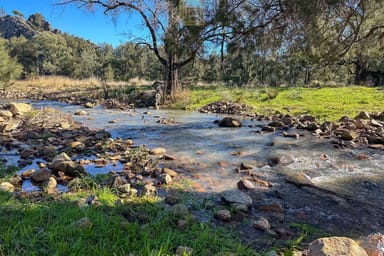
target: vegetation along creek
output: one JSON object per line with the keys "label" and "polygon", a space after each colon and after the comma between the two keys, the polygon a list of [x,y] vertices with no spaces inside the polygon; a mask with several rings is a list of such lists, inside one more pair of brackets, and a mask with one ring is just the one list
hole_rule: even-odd
{"label": "vegetation along creek", "polygon": [[343,0],[321,1],[281,0],[36,0],[25,1],[2,0],[0,7],[0,256],[58,255],[231,256],[237,255],[278,256],[384,256],[384,0]]}

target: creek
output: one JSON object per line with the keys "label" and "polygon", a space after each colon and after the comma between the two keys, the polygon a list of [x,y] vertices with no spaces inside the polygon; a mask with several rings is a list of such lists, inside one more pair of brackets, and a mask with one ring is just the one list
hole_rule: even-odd
{"label": "creek", "polygon": [[[219,115],[169,110],[140,109],[123,111],[119,110],[109,110],[98,107],[88,110],[89,116],[72,116],[78,121],[91,128],[101,128],[110,132],[113,137],[129,138],[134,140],[136,144],[145,145],[149,148],[161,147],[166,148],[168,153],[178,159],[168,166],[193,180],[198,191],[204,193],[218,193],[228,190],[237,189],[237,182],[245,175],[239,170],[242,163],[253,167],[247,172],[272,184],[272,188],[260,187],[253,197],[265,203],[278,200],[286,210],[285,221],[304,221],[332,232],[355,234],[359,236],[377,232],[383,233],[384,229],[382,217],[384,212],[384,154],[379,150],[367,149],[335,148],[328,139],[313,136],[305,131],[294,130],[302,135],[299,139],[283,137],[280,131],[271,133],[262,133],[260,127],[264,123],[248,118],[240,119],[244,125],[240,128],[220,128],[213,122],[224,117]],[[35,108],[48,107],[57,108],[66,113],[73,114],[80,107],[57,102],[42,101],[32,103]],[[111,165],[103,168],[88,167],[87,170],[92,174],[107,172],[119,168]],[[310,187],[304,183],[294,184],[286,182],[288,177],[300,177],[310,181]]]}

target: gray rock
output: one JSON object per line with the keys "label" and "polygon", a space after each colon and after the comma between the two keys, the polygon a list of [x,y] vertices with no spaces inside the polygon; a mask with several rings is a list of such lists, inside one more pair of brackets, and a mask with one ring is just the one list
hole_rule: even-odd
{"label": "gray rock", "polygon": [[42,169],[35,172],[31,175],[31,179],[36,182],[43,182],[48,181],[52,174],[49,170],[45,169]]}
{"label": "gray rock", "polygon": [[351,130],[344,130],[342,134],[340,136],[341,139],[343,140],[352,141],[350,140],[355,140],[359,135],[355,131]]}
{"label": "gray rock", "polygon": [[248,207],[252,205],[253,202],[251,197],[245,193],[235,190],[231,190],[233,191],[226,191],[221,194],[221,196],[222,200],[230,204],[236,203],[248,206]]}
{"label": "gray rock", "polygon": [[79,177],[87,174],[84,168],[84,167],[72,161],[70,157],[65,153],[62,153],[60,154],[54,158],[49,166],[49,168],[55,171],[61,171],[68,175],[72,177]]}
{"label": "gray rock", "polygon": [[263,231],[269,231],[271,228],[271,226],[268,220],[262,217],[261,218],[254,222],[253,225],[255,228]]}

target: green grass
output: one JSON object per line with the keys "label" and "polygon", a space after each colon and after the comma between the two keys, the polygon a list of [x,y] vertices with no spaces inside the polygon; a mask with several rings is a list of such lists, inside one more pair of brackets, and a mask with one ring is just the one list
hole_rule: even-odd
{"label": "green grass", "polygon": [[254,107],[256,112],[263,114],[270,114],[276,111],[283,113],[289,113],[294,115],[305,114],[309,114],[314,116],[321,120],[327,120],[334,121],[345,115],[353,117],[362,111],[377,112],[383,111],[384,107],[384,90],[380,88],[357,86],[353,86],[333,88],[278,88],[280,89],[262,88],[253,89],[247,88],[229,88],[217,86],[203,87],[195,87],[191,88],[191,103],[184,108],[189,109],[197,109],[203,106],[216,101],[232,101],[249,105]]}
{"label": "green grass", "polygon": [[[101,204],[88,206],[77,203],[85,198],[89,192],[84,191],[80,193],[64,195],[58,199],[48,198],[38,201],[14,198],[10,193],[0,193],[0,255],[174,255],[177,246],[187,246],[193,248],[193,255],[225,255],[231,253],[238,255],[257,255],[254,251],[242,245],[228,230],[197,222],[189,215],[184,218],[188,223],[185,229],[177,228],[178,217],[165,210],[163,201],[158,197],[144,198],[134,197],[126,202],[116,204],[117,196],[107,189],[93,191]],[[93,224],[86,228],[79,228],[72,224],[83,217],[88,217]]]}

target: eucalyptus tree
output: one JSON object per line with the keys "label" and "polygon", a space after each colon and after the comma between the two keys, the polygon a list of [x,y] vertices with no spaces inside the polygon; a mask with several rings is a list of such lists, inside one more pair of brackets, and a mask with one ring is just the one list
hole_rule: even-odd
{"label": "eucalyptus tree", "polygon": [[4,91],[8,86],[12,85],[12,80],[17,79],[20,75],[22,70],[22,66],[19,64],[15,58],[10,57],[6,43],[6,40],[0,38],[0,83]]}

